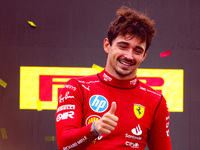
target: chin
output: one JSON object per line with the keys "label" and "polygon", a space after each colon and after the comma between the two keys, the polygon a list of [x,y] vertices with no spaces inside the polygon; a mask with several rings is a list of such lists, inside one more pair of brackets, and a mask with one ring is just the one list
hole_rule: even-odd
{"label": "chin", "polygon": [[122,70],[124,69],[120,70],[116,70],[116,72],[119,76],[124,77],[131,75],[133,71],[127,70]]}

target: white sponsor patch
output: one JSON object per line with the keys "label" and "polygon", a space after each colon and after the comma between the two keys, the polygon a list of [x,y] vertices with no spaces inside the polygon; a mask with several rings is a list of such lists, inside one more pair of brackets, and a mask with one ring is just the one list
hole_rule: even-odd
{"label": "white sponsor patch", "polygon": [[141,135],[142,133],[142,131],[139,124],[138,123],[138,127],[137,125],[135,129],[134,127],[131,131],[134,135]]}
{"label": "white sponsor patch", "polygon": [[75,105],[62,105],[64,106],[60,106],[57,110],[57,113],[64,110],[74,110],[75,109]]}
{"label": "white sponsor patch", "polygon": [[87,140],[87,137],[85,135],[83,138],[72,144],[62,148],[64,149],[62,150],[68,150],[75,147],[79,145]]}
{"label": "white sponsor patch", "polygon": [[128,141],[126,141],[125,145],[128,146],[132,147],[133,148],[139,148],[139,144],[137,143],[132,142]]}
{"label": "white sponsor patch", "polygon": [[65,120],[69,118],[75,118],[73,117],[74,115],[74,111],[68,111],[70,112],[66,112],[62,114],[61,113],[57,115],[56,121],[59,122],[61,120]]}
{"label": "white sponsor patch", "polygon": [[63,98],[61,94],[59,97],[59,103],[61,103],[68,99],[69,98],[74,98],[74,96],[70,96],[69,94],[71,93],[68,91],[66,92],[64,97]]}
{"label": "white sponsor patch", "polygon": [[63,89],[64,88],[67,88],[72,90],[75,91],[76,91],[77,88],[73,86],[68,84],[69,85],[64,85]]}

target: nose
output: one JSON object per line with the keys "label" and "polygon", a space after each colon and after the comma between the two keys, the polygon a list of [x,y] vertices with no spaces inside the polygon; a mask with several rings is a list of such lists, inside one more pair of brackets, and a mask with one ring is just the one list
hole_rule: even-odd
{"label": "nose", "polygon": [[128,60],[133,60],[133,53],[131,49],[130,49],[126,51],[125,56]]}

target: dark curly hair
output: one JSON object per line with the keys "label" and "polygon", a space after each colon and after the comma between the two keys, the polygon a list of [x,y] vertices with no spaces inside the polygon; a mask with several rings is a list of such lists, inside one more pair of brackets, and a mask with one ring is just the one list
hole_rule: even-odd
{"label": "dark curly hair", "polygon": [[152,39],[156,31],[154,27],[153,28],[154,22],[154,21],[149,19],[146,15],[139,13],[129,7],[123,6],[117,11],[118,18],[112,22],[111,23],[108,30],[107,35],[110,45],[112,45],[112,41],[119,35],[126,36],[124,35],[128,35],[131,39],[132,38],[135,36],[141,38],[141,42],[147,41],[146,42],[146,52],[151,44],[152,40]]}

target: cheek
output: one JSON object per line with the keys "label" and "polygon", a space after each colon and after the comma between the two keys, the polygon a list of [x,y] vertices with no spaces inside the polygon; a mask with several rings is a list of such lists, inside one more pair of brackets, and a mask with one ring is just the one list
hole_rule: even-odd
{"label": "cheek", "polygon": [[117,50],[113,52],[114,57],[125,57],[126,56],[126,52],[125,51]]}
{"label": "cheek", "polygon": [[137,64],[141,64],[139,63],[143,62],[144,59],[143,56],[135,56],[134,59]]}
{"label": "cheek", "polygon": [[111,63],[113,63],[115,60],[115,54],[114,56],[111,52],[110,54],[109,52],[107,61]]}
{"label": "cheek", "polygon": [[115,51],[111,51],[109,54],[110,58],[115,59],[117,58],[119,54]]}

